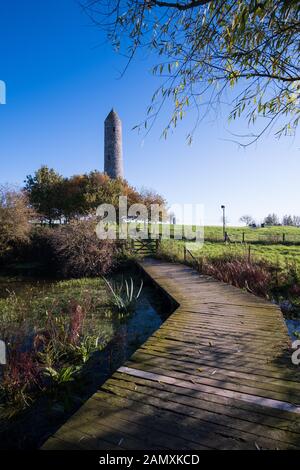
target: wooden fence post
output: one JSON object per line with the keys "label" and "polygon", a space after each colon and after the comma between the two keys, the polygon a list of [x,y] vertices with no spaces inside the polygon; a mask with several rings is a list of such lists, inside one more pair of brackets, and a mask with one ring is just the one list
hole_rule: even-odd
{"label": "wooden fence post", "polygon": [[246,242],[245,241],[245,232],[243,232],[242,235],[242,243]]}
{"label": "wooden fence post", "polygon": [[283,233],[282,238],[283,243],[285,243],[285,233]]}
{"label": "wooden fence post", "polygon": [[251,260],[251,245],[249,245],[248,248],[248,262],[252,261]]}
{"label": "wooden fence post", "polygon": [[186,262],[186,247],[184,244],[184,262]]}

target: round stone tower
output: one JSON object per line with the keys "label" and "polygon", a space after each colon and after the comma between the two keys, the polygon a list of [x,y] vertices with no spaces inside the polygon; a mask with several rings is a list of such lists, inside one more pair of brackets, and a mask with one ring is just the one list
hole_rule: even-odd
{"label": "round stone tower", "polygon": [[104,138],[105,142],[104,155],[104,171],[112,178],[123,178],[123,166],[122,143],[122,124],[120,119],[116,112],[112,109],[108,115],[105,120],[105,134]]}

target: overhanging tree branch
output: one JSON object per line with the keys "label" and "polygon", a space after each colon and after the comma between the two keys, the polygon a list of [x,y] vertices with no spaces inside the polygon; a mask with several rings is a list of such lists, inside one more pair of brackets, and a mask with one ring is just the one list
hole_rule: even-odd
{"label": "overhanging tree branch", "polygon": [[187,10],[201,6],[202,6],[210,2],[212,0],[197,0],[189,2],[184,4],[184,3],[175,2],[175,3],[171,2],[167,2],[158,0],[145,0],[145,3],[149,5],[150,6],[157,6],[162,7],[173,8],[182,11]]}
{"label": "overhanging tree branch", "polygon": [[[297,0],[266,0],[179,0],[89,0],[85,7],[95,23],[106,30],[109,38],[118,51],[124,43],[128,62],[125,71],[138,49],[147,48],[156,53],[159,59],[153,69],[154,74],[161,76],[162,82],[155,93],[146,118],[143,124],[149,130],[165,102],[172,101],[173,111],[163,133],[176,126],[189,108],[196,108],[206,114],[206,109],[218,110],[224,92],[239,85],[238,97],[231,103],[230,119],[236,119],[244,115],[250,125],[254,124],[259,116],[265,117],[267,121],[266,129],[275,124],[282,126],[275,130],[275,135],[295,133],[300,117],[300,65],[299,61],[300,39],[300,13]],[[201,121],[197,115],[197,122]]]}

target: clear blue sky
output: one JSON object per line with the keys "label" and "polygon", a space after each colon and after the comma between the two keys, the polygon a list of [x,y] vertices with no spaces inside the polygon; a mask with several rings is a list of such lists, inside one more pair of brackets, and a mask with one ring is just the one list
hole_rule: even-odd
{"label": "clear blue sky", "polygon": [[[146,139],[131,128],[143,119],[152,94],[158,84],[150,72],[150,59],[136,59],[123,78],[119,80],[119,72],[124,68],[124,59],[113,52],[110,44],[103,44],[103,34],[92,25],[75,0],[15,0],[0,3],[0,80],[5,80],[7,87],[7,104],[0,107],[0,139],[1,183],[7,182],[21,184],[27,174],[34,172],[41,164],[47,164],[66,176],[96,169],[103,170],[103,121],[113,105],[123,120],[125,177],[133,186],[154,188],[165,196],[170,203],[204,203],[206,224],[220,224],[220,204],[226,204],[230,223],[235,225],[242,214],[249,213],[258,219],[270,212],[300,214],[299,192],[300,152],[299,138],[285,138],[279,141],[272,136],[263,139],[258,145],[243,149],[223,139],[229,138],[226,112],[220,112],[220,118],[201,123],[191,147],[186,144],[185,137],[192,123],[192,116],[188,117],[166,141],[159,137],[167,115],[162,114],[156,127]],[[235,123],[234,131],[239,131],[239,125]]]}

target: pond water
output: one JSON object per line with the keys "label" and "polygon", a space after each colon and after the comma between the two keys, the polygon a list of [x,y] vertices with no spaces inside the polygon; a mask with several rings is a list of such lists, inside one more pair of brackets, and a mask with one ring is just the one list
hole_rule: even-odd
{"label": "pond water", "polygon": [[293,341],[297,339],[300,339],[300,319],[286,319],[285,321],[287,326],[289,335]]}
{"label": "pond water", "polygon": [[125,362],[141,344],[154,333],[175,308],[175,305],[170,302],[158,289],[144,279],[144,286],[141,295],[138,300],[134,312],[124,317],[120,317],[116,316],[112,318],[107,317],[103,318],[103,326],[106,325],[108,329],[113,329],[112,339],[106,348],[101,352],[97,354],[97,362],[102,364],[98,370],[98,382],[101,375],[101,383],[110,376],[112,372]]}
{"label": "pond water", "polygon": [[[155,332],[176,306],[157,288],[145,278],[143,278],[144,285],[140,296],[133,311],[129,314],[121,315],[111,309],[104,308],[97,310],[86,319],[88,331],[104,336],[106,347],[101,351],[94,353],[83,369],[81,383],[70,384],[68,388],[68,396],[59,397],[55,400],[42,396],[29,409],[13,422],[0,427],[0,449],[18,448],[23,449],[37,448],[58,428],[89,398],[114,371],[128,359],[131,355],[149,336]],[[11,296],[13,292],[18,297],[35,296],[38,291],[48,302],[55,292],[55,282],[46,280],[0,277],[0,315],[2,315],[1,308],[1,299]],[[131,269],[124,274],[133,278],[136,282],[140,282],[141,274],[135,269]],[[77,285],[74,280],[74,290]],[[119,273],[115,277],[120,277]]]}

